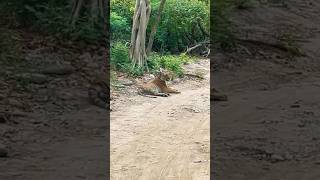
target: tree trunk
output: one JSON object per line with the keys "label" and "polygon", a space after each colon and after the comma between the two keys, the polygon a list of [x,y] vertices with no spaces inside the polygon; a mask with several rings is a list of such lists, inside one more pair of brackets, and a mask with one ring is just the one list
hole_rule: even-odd
{"label": "tree trunk", "polygon": [[109,5],[107,1],[108,0],[93,0],[89,1],[79,0],[74,0],[74,4],[72,9],[71,20],[71,25],[74,27],[80,15],[80,11],[84,8],[86,4],[90,4],[88,5],[89,7],[87,8],[92,8],[89,10],[91,14],[92,23],[96,22],[98,19],[98,17],[103,19],[104,22],[106,22],[106,18],[107,10]]}
{"label": "tree trunk", "polygon": [[134,66],[145,67],[147,68],[145,44],[146,38],[146,31],[151,11],[151,7],[150,0],[136,0],[135,12],[133,18],[133,22],[131,38],[130,50],[129,54]]}
{"label": "tree trunk", "polygon": [[161,0],[157,15],[156,20],[152,28],[149,38],[147,49],[147,55],[149,55],[150,54],[152,49],[153,43],[157,28],[159,24],[161,17],[162,12],[164,8],[164,5],[166,0]]}
{"label": "tree trunk", "polygon": [[74,27],[77,20],[79,16],[80,11],[82,8],[83,4],[83,0],[74,0],[74,5],[72,9],[71,25]]}

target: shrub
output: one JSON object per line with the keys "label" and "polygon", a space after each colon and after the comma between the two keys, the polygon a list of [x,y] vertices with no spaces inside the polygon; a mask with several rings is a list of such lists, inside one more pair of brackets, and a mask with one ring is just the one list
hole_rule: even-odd
{"label": "shrub", "polygon": [[111,26],[112,40],[116,41],[121,40],[128,41],[130,40],[131,32],[132,20],[134,12],[135,5],[135,1],[129,0],[112,0],[111,3],[110,10],[111,8],[111,15],[110,22]]}
{"label": "shrub", "polygon": [[144,72],[142,68],[137,67],[133,67],[133,66],[129,58],[129,50],[127,46],[122,42],[116,42],[112,44],[111,49],[111,59],[110,64],[113,69],[119,70],[129,74],[130,75],[135,76],[139,76],[143,75]]}
{"label": "shrub", "polygon": [[13,13],[16,21],[18,22],[18,25],[29,27],[34,27],[37,31],[45,34],[49,34],[64,38],[80,39],[86,41],[95,42],[102,39],[106,35],[103,32],[103,23],[101,20],[100,22],[93,20],[89,13],[85,11],[80,12],[85,16],[80,16],[74,28],[70,24],[71,4],[69,1],[55,0],[57,1],[51,0],[46,1],[36,0],[20,0],[22,1],[14,0],[10,1],[6,0],[2,4],[1,9],[7,10],[7,16],[11,17]]}
{"label": "shrub", "polygon": [[297,42],[298,36],[292,33],[285,33],[283,34],[282,34],[277,37],[276,37],[280,42],[281,46],[283,46],[288,52],[292,59],[293,58],[297,56],[300,57],[302,56],[305,56],[305,54],[302,50],[300,45]]}
{"label": "shrub", "polygon": [[[161,52],[168,52],[166,51],[177,53],[184,51],[188,45],[196,43],[198,41],[202,41],[205,37],[199,28],[198,23],[202,24],[206,31],[209,31],[209,2],[206,0],[167,0],[162,14],[160,23],[157,30],[153,46],[156,51]],[[113,29],[117,32],[121,32],[123,35],[114,33],[112,38],[116,41],[120,39],[128,41],[131,35],[132,17],[134,13],[135,1],[129,0],[111,0],[111,29]],[[159,9],[160,0],[151,0],[152,9],[147,31],[147,39]],[[127,34],[124,37],[123,34]]]}
{"label": "shrub", "polygon": [[[155,37],[154,46],[157,51],[168,51],[176,53],[184,51],[188,45],[194,44],[196,42],[202,41],[206,38],[198,26],[199,22],[208,32],[209,26],[209,7],[208,3],[202,1],[196,0],[167,0],[161,17],[161,21],[160,23]],[[152,26],[157,11],[153,11],[152,17],[151,17],[149,25]],[[155,4],[153,9],[158,9],[159,2]]]}
{"label": "shrub", "polygon": [[128,49],[124,43],[120,42],[116,42],[111,45],[111,59],[110,63],[114,68],[119,69],[124,68],[122,67],[126,64],[129,64],[130,62],[129,58]]}
{"label": "shrub", "polygon": [[178,76],[182,76],[183,74],[183,72],[182,65],[190,62],[194,61],[194,58],[186,55],[184,54],[178,55],[180,56],[170,55],[160,55],[155,53],[151,55],[148,60],[148,65],[149,65],[151,70],[157,70],[161,68],[159,67],[167,69],[173,72],[174,72],[174,74]]}
{"label": "shrub", "polygon": [[229,18],[230,17],[230,13],[232,9],[232,5],[230,1],[222,0],[216,0],[216,3],[212,3],[211,6],[211,19],[210,17],[211,25],[210,32],[211,36],[210,37],[213,44],[214,45],[221,47],[223,49],[228,49],[233,47],[234,45],[234,41],[231,29],[231,22]]}
{"label": "shrub", "polygon": [[[149,70],[154,73],[161,68],[165,68],[175,73],[174,74],[178,76],[182,76],[183,72],[182,65],[191,62],[195,60],[195,58],[188,56],[184,54],[178,55],[162,55],[157,53],[153,53],[147,58]],[[137,67],[133,67],[133,66],[129,58],[129,50],[127,46],[122,42],[116,42],[112,44],[111,49],[111,60],[110,62],[112,69],[118,70],[127,73],[132,76],[139,76],[143,75],[144,72],[142,68]]]}
{"label": "shrub", "polygon": [[111,13],[115,13],[120,16],[124,18],[126,18],[126,20],[132,22],[132,17],[134,13],[135,3],[137,1],[131,0],[111,0],[111,2],[110,9]]}
{"label": "shrub", "polygon": [[130,36],[130,26],[127,19],[121,16],[120,16],[115,12],[111,12],[111,16],[110,20],[111,30],[112,39],[115,40],[129,40]]}

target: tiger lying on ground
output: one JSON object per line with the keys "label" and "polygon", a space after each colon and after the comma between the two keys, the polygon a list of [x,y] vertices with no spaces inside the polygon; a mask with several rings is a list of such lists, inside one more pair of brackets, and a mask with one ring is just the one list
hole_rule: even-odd
{"label": "tiger lying on ground", "polygon": [[137,93],[143,96],[149,97],[156,98],[156,96],[167,97],[172,93],[176,94],[180,93],[180,92],[167,86],[166,81],[168,81],[170,80],[172,76],[170,72],[161,68],[158,74],[154,79],[147,83],[142,85]]}

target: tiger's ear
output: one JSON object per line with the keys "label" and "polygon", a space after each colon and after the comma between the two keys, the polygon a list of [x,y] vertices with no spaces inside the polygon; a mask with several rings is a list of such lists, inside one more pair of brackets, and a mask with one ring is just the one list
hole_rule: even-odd
{"label": "tiger's ear", "polygon": [[162,73],[163,72],[163,68],[160,68],[159,72]]}

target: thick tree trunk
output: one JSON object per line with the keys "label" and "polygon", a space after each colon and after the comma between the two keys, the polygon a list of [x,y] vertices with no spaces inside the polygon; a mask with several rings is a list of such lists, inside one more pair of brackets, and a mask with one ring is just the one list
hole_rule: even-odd
{"label": "thick tree trunk", "polygon": [[91,17],[93,21],[97,21],[98,17],[103,19],[104,22],[106,22],[106,16],[107,12],[108,4],[107,0],[93,0],[89,1],[79,0],[74,0],[71,17],[71,25],[74,27],[80,15],[80,12],[83,8],[85,6],[89,3],[88,8],[92,8],[90,9]]}
{"label": "thick tree trunk", "polygon": [[83,4],[83,0],[74,0],[74,5],[72,9],[71,25],[74,27],[77,20],[79,16],[80,12],[80,11],[82,8]]}
{"label": "thick tree trunk", "polygon": [[146,38],[146,31],[151,11],[151,7],[150,0],[136,0],[135,12],[133,18],[133,22],[131,38],[130,50],[129,54],[134,66],[145,67],[147,68],[145,44]]}
{"label": "thick tree trunk", "polygon": [[162,12],[164,8],[164,3],[165,5],[166,0],[161,0],[157,15],[156,20],[152,28],[149,38],[147,49],[147,55],[149,55],[150,54],[152,49],[153,43],[157,28],[159,24],[161,17]]}

